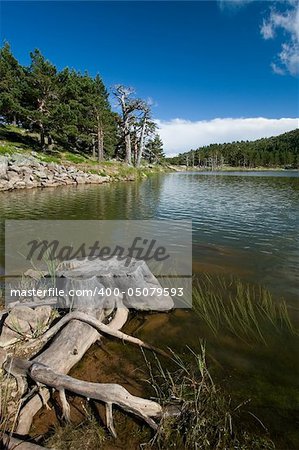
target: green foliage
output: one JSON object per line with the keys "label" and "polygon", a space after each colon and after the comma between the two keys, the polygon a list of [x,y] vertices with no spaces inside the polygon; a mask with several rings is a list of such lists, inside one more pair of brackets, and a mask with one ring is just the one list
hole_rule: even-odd
{"label": "green foliage", "polygon": [[0,113],[8,122],[16,124],[18,117],[21,112],[21,103],[22,89],[24,78],[24,71],[12,54],[8,43],[5,43],[3,47],[0,50]]}
{"label": "green foliage", "polygon": [[[83,74],[73,69],[65,68],[60,71],[36,49],[30,53],[31,62],[28,67],[21,66],[11,52],[9,44],[5,43],[0,50],[0,119],[6,124],[18,125],[38,134],[39,138],[39,147],[43,150],[52,152],[53,148],[65,150],[71,153],[88,155],[99,162],[105,159],[117,156],[124,159],[124,143],[125,139],[119,114],[112,111],[108,98],[108,92],[100,76],[91,77],[87,72]],[[145,138],[152,134],[157,126],[150,119],[146,123],[146,133],[141,133],[142,117],[137,116],[146,104],[142,99],[132,99],[130,106],[130,119],[127,123],[126,134],[131,136],[132,143],[135,147],[134,152],[144,146]],[[83,156],[69,160],[75,163],[85,161]],[[155,160],[159,159],[161,155],[157,149]],[[150,117],[148,108],[148,119]]]}
{"label": "green foliage", "polygon": [[157,162],[161,162],[165,159],[165,155],[163,149],[163,143],[159,135],[157,133],[152,140],[151,138],[147,143],[145,148],[146,152],[147,159],[150,163]]}
{"label": "green foliage", "polygon": [[263,167],[268,167],[299,168],[299,128],[275,137],[261,139],[254,141],[244,141],[221,144],[214,144],[196,149],[173,158],[169,158],[168,161],[173,164],[185,164],[192,166],[194,161],[195,166],[199,166],[214,169],[225,168],[225,166],[248,168]]}

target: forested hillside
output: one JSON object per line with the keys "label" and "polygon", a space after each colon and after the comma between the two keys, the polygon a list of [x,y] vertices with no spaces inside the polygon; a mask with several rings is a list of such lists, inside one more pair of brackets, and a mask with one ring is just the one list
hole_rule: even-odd
{"label": "forested hillside", "polygon": [[112,111],[108,97],[108,91],[99,75],[92,77],[86,72],[82,74],[74,69],[66,68],[60,71],[36,49],[30,55],[31,61],[29,66],[21,66],[12,53],[7,42],[0,50],[0,119],[3,125],[9,124],[24,128],[29,132],[38,133],[39,137],[40,149],[47,152],[64,149],[70,152],[88,154],[100,161],[106,158],[116,157],[125,161],[129,164],[139,166],[144,158],[152,162],[160,162],[163,158],[162,142],[157,133],[157,128],[151,117],[150,105],[145,101],[135,96],[134,89],[119,85],[112,87],[112,97],[119,106],[119,113]]}
{"label": "forested hillside", "polygon": [[177,164],[191,166],[197,166],[215,169],[226,166],[250,168],[261,167],[274,167],[295,168],[299,168],[299,129],[294,130],[275,137],[265,138],[253,141],[244,141],[220,144],[214,144],[207,146],[198,148],[169,159],[167,160],[173,164]]}

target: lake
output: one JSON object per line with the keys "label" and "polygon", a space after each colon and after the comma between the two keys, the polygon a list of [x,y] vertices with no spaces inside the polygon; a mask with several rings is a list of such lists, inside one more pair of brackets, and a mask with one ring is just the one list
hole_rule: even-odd
{"label": "lake", "polygon": [[[0,266],[4,266],[4,219],[161,219],[193,219],[193,271],[195,275],[206,273],[213,277],[237,277],[245,282],[263,285],[270,290],[275,299],[285,298],[294,322],[298,324],[299,304],[299,173],[290,171],[261,172],[182,172],[153,176],[142,181],[113,183],[99,186],[84,186],[0,193],[1,238],[0,243]],[[252,397],[252,409],[274,433],[282,448],[299,448],[298,427],[299,378],[298,345],[297,337],[276,338],[265,346],[249,345],[225,334],[215,337],[191,311],[176,311],[168,315],[159,314],[146,317],[132,317],[131,329],[143,338],[159,344],[163,343],[181,351],[186,344],[196,346],[203,337],[207,342],[207,350],[218,364],[230,390],[244,398]]]}

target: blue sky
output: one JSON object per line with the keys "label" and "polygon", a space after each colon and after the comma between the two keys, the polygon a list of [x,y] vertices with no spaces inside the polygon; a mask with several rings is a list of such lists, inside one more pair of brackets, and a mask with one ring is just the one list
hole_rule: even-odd
{"label": "blue sky", "polygon": [[[298,79],[295,74],[294,55],[281,55],[283,45],[298,44],[288,11],[296,10],[295,2],[280,3],[236,0],[235,4],[224,2],[205,1],[185,2],[36,2],[1,2],[1,40],[9,41],[14,53],[21,63],[29,64],[29,51],[37,47],[43,54],[60,68],[68,66],[94,75],[99,72],[108,87],[118,83],[134,86],[138,96],[154,99],[153,112],[162,129],[171,124],[172,128],[170,133],[162,132],[162,137],[167,140],[178,120],[180,124],[214,123],[214,118],[261,118],[274,119],[298,117]],[[274,7],[277,13],[289,20],[291,24],[278,20],[273,14]],[[169,154],[174,145],[167,141],[167,147]]]}

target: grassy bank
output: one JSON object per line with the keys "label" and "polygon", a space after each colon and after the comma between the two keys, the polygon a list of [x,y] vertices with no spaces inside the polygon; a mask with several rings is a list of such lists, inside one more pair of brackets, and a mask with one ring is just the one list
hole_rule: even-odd
{"label": "grassy bank", "polygon": [[0,126],[0,155],[7,156],[21,155],[26,156],[33,156],[39,161],[45,163],[54,163],[65,167],[74,166],[78,169],[86,172],[103,176],[110,176],[112,181],[125,180],[132,180],[146,177],[152,174],[171,171],[170,167],[166,165],[151,164],[145,163],[138,168],[126,164],[116,160],[110,160],[99,162],[89,155],[82,153],[76,153],[67,151],[60,149],[41,151],[38,139],[38,135],[17,127],[11,125],[3,126]]}

